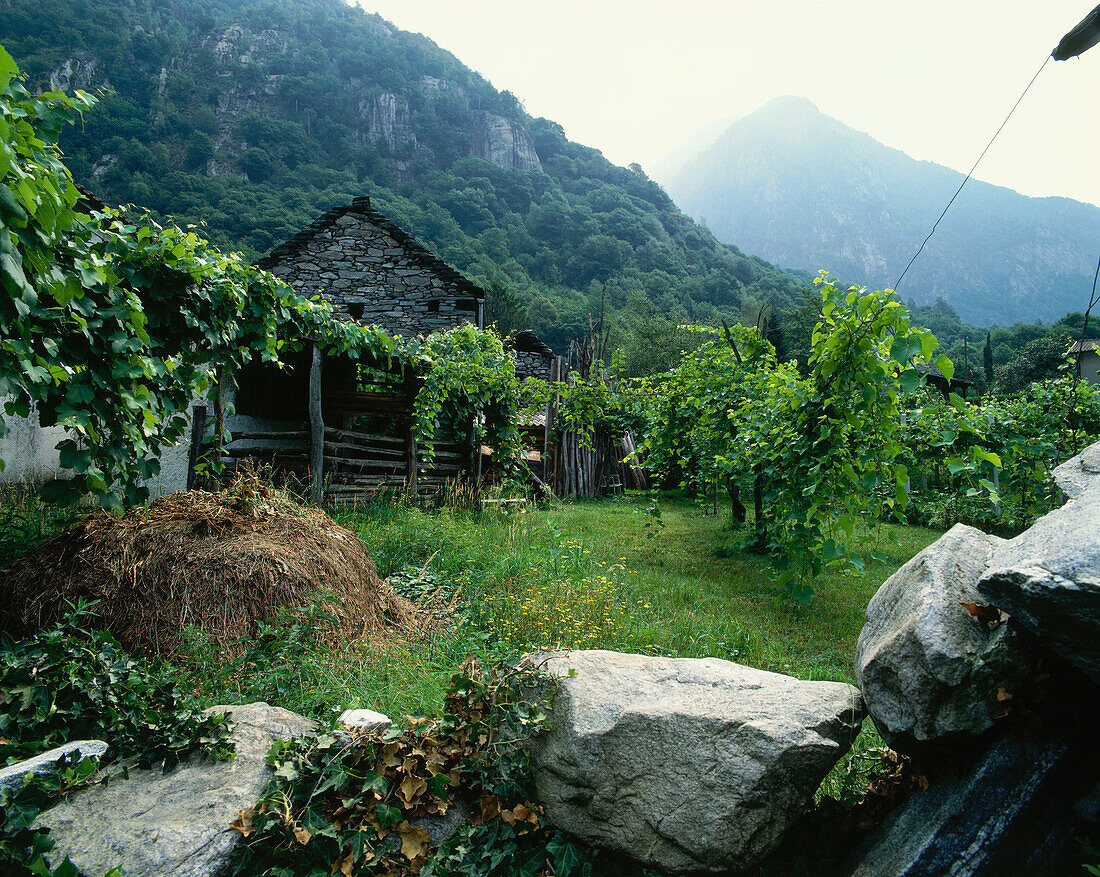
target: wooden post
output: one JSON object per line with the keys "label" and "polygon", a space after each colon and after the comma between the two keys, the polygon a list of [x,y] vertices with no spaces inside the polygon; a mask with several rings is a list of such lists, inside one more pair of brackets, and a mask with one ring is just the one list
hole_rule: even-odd
{"label": "wooden post", "polygon": [[476,414],[468,424],[466,435],[466,443],[469,450],[469,470],[468,474],[473,492],[478,494],[480,487],[480,476],[481,442],[477,439],[476,420]]}
{"label": "wooden post", "polygon": [[195,489],[197,478],[196,467],[198,462],[207,422],[207,407],[203,405],[195,405],[193,408],[187,480],[187,490]]}
{"label": "wooden post", "polygon": [[418,451],[414,428],[413,420],[410,416],[408,425],[407,442],[407,490],[411,498],[416,499],[418,490]]}
{"label": "wooden post", "polygon": [[474,479],[475,489],[480,490],[482,479],[482,472],[483,460],[482,447],[480,441],[478,441],[476,449]]}
{"label": "wooden post", "polygon": [[324,428],[321,399],[321,379],[322,355],[320,347],[315,342],[313,345],[309,384],[309,402],[308,407],[311,433],[309,473],[310,479],[310,501],[319,506],[323,504],[323,472]]}
{"label": "wooden post", "polygon": [[225,378],[225,369],[220,366],[215,370],[216,389],[213,402],[214,414],[214,447],[213,456],[220,463],[222,456],[225,422],[224,388]]}

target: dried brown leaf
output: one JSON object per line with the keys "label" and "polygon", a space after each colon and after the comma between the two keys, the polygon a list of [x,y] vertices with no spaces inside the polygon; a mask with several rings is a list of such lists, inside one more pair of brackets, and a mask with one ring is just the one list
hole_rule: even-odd
{"label": "dried brown leaf", "polygon": [[414,827],[405,820],[396,826],[395,830],[401,840],[401,852],[410,862],[426,852],[430,838],[427,830],[422,827]]}
{"label": "dried brown leaf", "polygon": [[250,807],[245,810],[238,810],[238,819],[230,823],[230,827],[234,828],[241,833],[243,837],[248,838],[256,831],[252,823],[252,818],[255,814],[254,808]]}
{"label": "dried brown leaf", "polygon": [[481,798],[477,824],[485,822],[501,814],[500,800],[494,796]]}

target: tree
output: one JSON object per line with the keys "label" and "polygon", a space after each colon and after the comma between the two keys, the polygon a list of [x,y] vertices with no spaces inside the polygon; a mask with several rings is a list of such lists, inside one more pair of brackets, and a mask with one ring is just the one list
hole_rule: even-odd
{"label": "tree", "polygon": [[856,523],[864,516],[876,517],[906,503],[907,469],[899,460],[905,449],[899,438],[900,398],[924,383],[913,363],[932,363],[950,379],[954,365],[944,356],[933,357],[937,342],[931,332],[911,326],[906,308],[890,294],[853,287],[844,290],[823,274],[817,281],[821,299],[820,316],[812,335],[808,377],[802,379],[792,364],[778,364],[773,348],[751,327],[707,331],[713,338],[689,353],[663,382],[647,447],[652,464],[661,473],[679,466],[686,480],[701,486],[721,484],[728,490],[736,512],[742,491],[752,490],[755,511],[753,542],[775,555],[778,581],[787,596],[808,600],[813,581],[826,564],[859,568],[863,562],[854,549]]}
{"label": "tree", "polygon": [[254,183],[262,183],[269,179],[274,173],[275,165],[267,151],[261,148],[253,147],[245,151],[238,160],[238,165],[247,175],[249,180]]}
{"label": "tree", "polygon": [[502,338],[506,338],[527,327],[529,322],[528,305],[523,296],[513,287],[498,283],[491,283],[486,286],[485,322],[495,330]]}
{"label": "tree", "polygon": [[983,371],[987,387],[992,387],[994,378],[993,356],[990,337],[990,333],[987,332],[985,342],[983,348]]}
{"label": "tree", "polygon": [[1002,393],[1014,393],[1022,390],[1032,383],[1056,377],[1067,362],[1066,353],[1074,338],[1065,329],[1059,329],[1029,341],[1019,350],[1000,368],[995,387]]}

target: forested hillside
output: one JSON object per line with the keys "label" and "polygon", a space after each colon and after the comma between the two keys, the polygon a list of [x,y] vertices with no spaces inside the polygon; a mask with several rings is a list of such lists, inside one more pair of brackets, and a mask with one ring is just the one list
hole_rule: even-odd
{"label": "forested hillside", "polygon": [[[654,171],[682,209],[711,228],[720,240],[731,241],[786,268],[817,270],[824,267],[849,282],[878,288],[893,286],[963,179],[962,174],[934,163],[919,161],[823,114],[805,98],[778,98],[744,118],[726,122],[722,131],[703,130]],[[1030,198],[1008,189],[971,179],[899,286],[899,294],[925,305],[944,297],[966,321],[983,326],[1035,320],[1053,321],[1086,305],[1100,245],[1100,207],[1063,198]]]}
{"label": "forested hillside", "polygon": [[786,305],[797,300],[802,281],[719,241],[683,214],[639,166],[616,167],[595,150],[570,141],[557,123],[528,115],[517,97],[499,90],[425,37],[400,31],[380,18],[332,0],[7,0],[0,18],[0,39],[39,89],[84,89],[100,95],[100,103],[61,138],[74,177],[108,202],[147,206],[156,216],[197,225],[215,243],[257,257],[307,224],[323,210],[363,194],[453,265],[490,289],[490,312],[505,330],[530,325],[559,349],[587,327],[589,313],[599,310],[603,289],[636,372],[660,366],[671,325],[736,317],[759,300]]}

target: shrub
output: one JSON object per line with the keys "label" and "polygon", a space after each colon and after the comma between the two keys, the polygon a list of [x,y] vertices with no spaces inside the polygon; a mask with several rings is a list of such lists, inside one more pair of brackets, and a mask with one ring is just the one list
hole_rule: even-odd
{"label": "shrub", "polygon": [[10,763],[77,739],[102,739],[109,743],[110,760],[133,758],[144,768],[163,760],[166,770],[196,749],[217,758],[230,755],[229,727],[223,716],[204,716],[182,698],[167,667],[159,661],[151,662],[128,656],[110,634],[81,627],[95,617],[89,604],[75,605],[69,620],[19,643],[0,636],[0,761]]}

